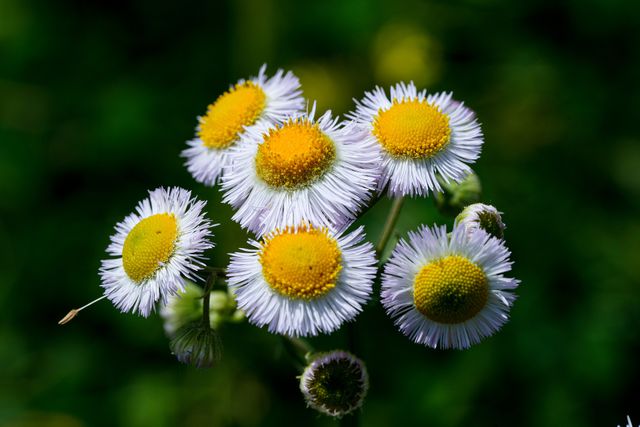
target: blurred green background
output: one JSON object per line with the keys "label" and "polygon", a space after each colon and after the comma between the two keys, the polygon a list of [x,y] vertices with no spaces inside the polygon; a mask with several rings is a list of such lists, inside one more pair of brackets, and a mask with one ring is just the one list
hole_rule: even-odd
{"label": "blurred green background", "polygon": [[[218,226],[212,264],[224,266],[230,252],[245,245],[246,234],[229,221],[232,211],[219,203],[219,192],[194,183],[178,156],[207,105],[238,78],[256,74],[261,63],[293,70],[301,78],[305,95],[341,115],[353,108],[352,99],[377,84],[387,86],[399,80],[411,80],[431,90],[450,90],[477,112],[487,138],[477,169],[485,188],[484,199],[506,213],[507,243],[514,253],[514,275],[522,280],[511,320],[501,332],[467,351],[435,351],[410,343],[375,304],[357,320],[359,355],[368,362],[372,386],[361,417],[362,426],[418,425],[441,426],[616,426],[629,414],[640,424],[640,137],[637,129],[640,106],[640,3],[620,0],[530,0],[400,1],[330,0],[317,2],[241,0],[224,2],[92,1],[0,0],[0,425],[7,426],[331,426],[337,423],[304,407],[293,369],[284,355],[278,338],[245,323],[224,328],[225,357],[217,369],[197,370],[177,364],[170,352],[157,314],[148,319],[118,313],[109,302],[100,302],[64,328],[55,324],[68,310],[101,295],[97,271],[114,224],[128,214],[149,188],[180,184],[210,200],[209,213]],[[450,222],[426,199],[407,202],[398,226],[403,233],[421,223]],[[385,201],[363,219],[371,239],[376,240],[389,202]],[[320,349],[344,346],[344,330],[312,341]]]}

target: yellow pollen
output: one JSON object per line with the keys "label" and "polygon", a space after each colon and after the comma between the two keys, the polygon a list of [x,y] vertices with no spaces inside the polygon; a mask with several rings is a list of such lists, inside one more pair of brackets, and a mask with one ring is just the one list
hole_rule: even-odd
{"label": "yellow pollen", "polygon": [[309,226],[296,231],[289,228],[265,239],[260,254],[263,275],[270,287],[281,294],[291,298],[309,300],[323,296],[336,286],[337,279],[342,267],[341,258],[341,252],[335,239],[329,236],[326,229],[317,229]]}
{"label": "yellow pollen", "polygon": [[264,141],[259,147],[255,158],[257,175],[271,187],[293,189],[305,186],[319,178],[329,169],[336,157],[335,147],[330,138],[319,129],[318,125],[305,120],[297,120],[288,122],[264,135]]}
{"label": "yellow pollen", "polygon": [[424,316],[436,322],[447,324],[461,323],[472,318],[485,307],[488,297],[488,281],[482,269],[465,257],[455,255],[445,257],[425,265],[414,279],[414,293],[413,297],[415,306]]}
{"label": "yellow pollen", "polygon": [[236,141],[239,133],[243,131],[244,127],[254,124],[264,110],[266,98],[264,91],[253,82],[243,82],[223,94],[213,103],[209,105],[206,115],[200,118],[200,127],[197,135],[203,142],[204,146],[213,149],[223,149],[228,147]]}
{"label": "yellow pollen", "polygon": [[126,237],[123,247],[122,256],[124,269],[127,275],[135,282],[139,282],[152,276],[162,264],[168,261],[174,251],[178,233],[177,220],[173,214],[161,213],[143,219],[137,224],[133,228]]}
{"label": "yellow pollen", "polygon": [[393,104],[388,110],[379,112],[374,121],[373,128],[373,133],[386,151],[393,156],[416,159],[425,159],[433,157],[449,144],[451,133],[448,116],[441,112],[439,108],[424,101],[414,100],[406,100],[400,101],[394,100]]}

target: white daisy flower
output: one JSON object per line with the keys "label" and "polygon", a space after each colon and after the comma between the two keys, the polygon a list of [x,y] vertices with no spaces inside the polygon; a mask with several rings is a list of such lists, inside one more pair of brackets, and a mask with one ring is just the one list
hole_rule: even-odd
{"label": "white daisy flower", "polygon": [[382,279],[382,304],[402,332],[416,342],[434,348],[467,348],[497,331],[508,319],[508,312],[515,298],[513,291],[520,281],[502,275],[511,270],[510,252],[501,241],[480,230],[468,236],[466,227],[456,224],[449,238],[445,226],[431,228],[424,226],[416,232],[410,232],[408,241],[400,240],[385,267]]}
{"label": "white daisy flower", "polygon": [[372,245],[368,242],[362,243],[364,236],[362,227],[347,235],[340,235],[325,228],[303,225],[274,231],[265,236],[260,242],[250,241],[251,248],[232,254],[228,270],[228,284],[235,296],[240,310],[244,311],[250,323],[261,327],[267,325],[269,332],[292,336],[310,336],[334,331],[344,322],[353,319],[361,310],[362,306],[369,298],[372,291],[372,283],[376,273],[376,261]]}
{"label": "white daisy flower", "polygon": [[353,219],[368,200],[376,187],[379,164],[379,152],[374,141],[365,139],[366,132],[353,124],[338,124],[338,119],[332,119],[330,110],[315,121],[315,104],[310,113],[296,114],[280,125],[271,126],[261,123],[245,132],[242,143],[235,147],[235,161],[225,173],[222,185],[225,194],[223,200],[238,210],[232,218],[251,231],[262,234],[274,229],[307,221],[319,226],[325,226],[337,229]]}
{"label": "white daisy flower", "polygon": [[506,227],[502,220],[501,213],[494,206],[480,203],[474,203],[464,208],[461,213],[457,216],[456,221],[467,229],[469,235],[480,229],[484,230],[491,235],[500,239],[504,237],[504,231]]}
{"label": "white daisy flower", "polygon": [[468,165],[475,162],[479,156],[483,142],[483,135],[474,113],[460,102],[454,101],[451,93],[440,93],[427,95],[425,90],[418,92],[413,83],[400,83],[390,89],[390,97],[378,86],[373,92],[367,92],[361,101],[356,101],[356,111],[347,116],[368,129],[370,139],[374,140],[382,149],[382,167],[379,191],[388,186],[389,195],[403,196],[427,195],[431,192],[442,192],[442,187],[435,177],[438,172],[444,181],[460,182],[472,171]]}
{"label": "white daisy flower", "polygon": [[300,389],[303,394],[308,405],[318,411],[334,417],[341,417],[361,408],[369,387],[368,373],[365,365],[360,359],[345,351],[337,350],[317,355],[304,370],[300,378]]}
{"label": "white daisy flower", "polygon": [[223,94],[213,103],[209,105],[206,114],[198,118],[199,123],[196,129],[196,138],[187,142],[190,147],[181,153],[187,159],[185,164],[188,170],[197,181],[209,186],[215,185],[225,167],[231,163],[232,158],[229,153],[229,149],[240,141],[240,136],[248,129],[261,121],[274,122],[281,122],[290,115],[301,110],[304,104],[298,78],[290,72],[285,73],[279,69],[274,76],[268,79],[265,73],[266,65],[260,68],[259,75],[246,81],[242,79]]}
{"label": "white daisy flower", "polygon": [[166,305],[168,297],[186,289],[184,277],[195,280],[197,271],[202,267],[203,252],[214,246],[210,241],[212,224],[205,218],[203,210],[207,202],[192,199],[190,191],[175,187],[170,189],[160,188],[149,192],[149,197],[140,202],[133,213],[115,226],[116,233],[110,237],[111,243],[107,249],[107,253],[116,258],[103,260],[100,270],[100,274],[106,297],[122,312],[137,312],[146,318],[154,310],[155,304],[160,299]]}

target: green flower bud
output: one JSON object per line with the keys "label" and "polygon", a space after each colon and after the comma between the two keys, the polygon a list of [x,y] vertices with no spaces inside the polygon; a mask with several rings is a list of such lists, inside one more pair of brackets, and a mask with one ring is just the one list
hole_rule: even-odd
{"label": "green flower bud", "polygon": [[334,417],[340,417],[350,413],[361,407],[368,390],[368,375],[365,365],[361,360],[349,353],[338,350],[317,355],[305,369],[300,379],[300,388],[308,405],[318,411]]}
{"label": "green flower bud", "polygon": [[501,213],[493,206],[480,203],[476,203],[466,207],[456,218],[456,222],[463,225],[467,229],[468,233],[472,233],[480,229],[484,230],[491,235],[500,239],[504,238],[504,231],[506,227],[502,220]]}
{"label": "green flower bud", "polygon": [[481,184],[479,178],[475,173],[471,172],[462,181],[458,183],[451,181],[447,184],[438,174],[438,181],[442,187],[443,192],[439,193],[434,193],[437,208],[442,213],[448,215],[453,216],[460,212],[467,205],[478,202],[481,196]]}
{"label": "green flower bud", "polygon": [[181,363],[193,365],[198,368],[208,368],[218,363],[221,358],[222,350],[222,343],[216,331],[205,324],[201,320],[191,322],[179,329],[176,333],[174,338],[170,342],[170,347],[172,352]]}

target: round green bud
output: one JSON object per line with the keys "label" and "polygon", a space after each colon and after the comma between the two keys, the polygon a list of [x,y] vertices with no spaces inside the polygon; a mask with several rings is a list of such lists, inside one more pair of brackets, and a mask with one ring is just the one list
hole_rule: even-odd
{"label": "round green bud", "polygon": [[300,389],[303,394],[308,405],[318,411],[334,417],[340,417],[350,413],[361,407],[368,390],[369,382],[366,367],[362,361],[348,352],[337,350],[315,356],[300,377]]}
{"label": "round green bud", "polygon": [[170,342],[170,348],[172,352],[180,362],[194,366],[198,368],[208,368],[213,366],[218,363],[221,358],[222,352],[222,343],[216,331],[205,324],[201,320],[191,322],[177,330],[176,334]]}

